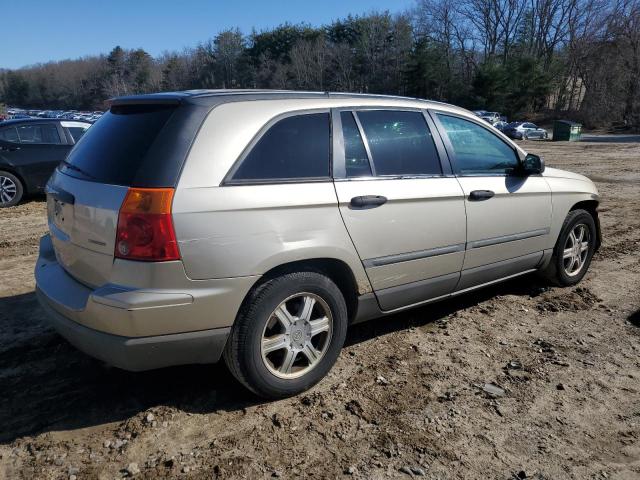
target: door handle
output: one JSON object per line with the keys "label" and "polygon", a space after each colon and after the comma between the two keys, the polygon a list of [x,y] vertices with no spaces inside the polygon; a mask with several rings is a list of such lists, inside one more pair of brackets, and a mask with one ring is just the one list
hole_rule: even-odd
{"label": "door handle", "polygon": [[1,148],[0,146],[0,150],[7,151],[15,151],[20,150],[20,147],[15,146],[2,146]]}
{"label": "door handle", "polygon": [[351,198],[350,204],[351,208],[358,209],[366,209],[375,208],[384,204],[387,202],[387,198],[383,196],[377,195],[368,195],[366,196],[359,196]]}
{"label": "door handle", "polygon": [[495,194],[493,191],[489,190],[475,190],[470,193],[469,198],[470,200],[477,201],[487,200],[493,197]]}

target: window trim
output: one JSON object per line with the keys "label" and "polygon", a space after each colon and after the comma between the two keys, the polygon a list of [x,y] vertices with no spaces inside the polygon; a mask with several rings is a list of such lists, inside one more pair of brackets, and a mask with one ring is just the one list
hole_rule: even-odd
{"label": "window trim", "polygon": [[[289,111],[276,115],[266,122],[258,131],[246,146],[225,175],[219,186],[271,185],[297,183],[315,183],[328,182],[332,181],[333,159],[333,120],[330,108],[316,108],[314,109],[305,109]],[[315,114],[325,113],[329,115],[329,143],[328,160],[329,176],[313,177],[281,178],[259,179],[234,179],[233,177],[248,155],[262,138],[275,124],[284,119],[295,116]]]}
{"label": "window trim", "polygon": [[[369,105],[365,106],[351,106],[331,108],[334,130],[334,181],[360,181],[383,180],[440,178],[453,176],[453,170],[439,130],[430,117],[426,109],[414,107],[404,107],[380,105]],[[380,111],[413,112],[421,113],[434,142],[442,174],[387,175],[377,175],[373,158],[371,154],[369,143],[357,113],[361,111]],[[345,111],[351,112],[361,135],[369,161],[373,176],[351,177],[346,177],[346,165],[344,141],[340,114]]]}
{"label": "window trim", "polygon": [[[377,171],[368,138],[365,131],[358,114],[358,111],[350,111],[351,114],[354,120],[359,133],[368,158],[371,174],[371,176],[376,177],[383,176],[377,174]],[[345,176],[346,174],[346,149],[345,151]]]}
{"label": "window trim", "polygon": [[[522,158],[517,148],[509,141],[504,139],[499,135],[494,132],[481,122],[469,117],[452,112],[444,110],[429,108],[428,111],[429,115],[433,120],[437,127],[450,160],[454,176],[459,177],[502,177],[517,176],[519,170],[522,165]],[[462,173],[458,164],[453,146],[444,126],[440,121],[438,114],[457,118],[467,121],[476,125],[485,130],[509,147],[514,153],[517,163],[516,171],[511,173],[501,172],[492,173],[487,171],[482,173]]]}

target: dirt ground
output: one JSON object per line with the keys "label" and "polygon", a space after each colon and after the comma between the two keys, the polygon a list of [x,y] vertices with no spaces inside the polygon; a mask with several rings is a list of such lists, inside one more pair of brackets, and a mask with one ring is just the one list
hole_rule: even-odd
{"label": "dirt ground", "polygon": [[[0,214],[0,478],[158,478],[352,478],[511,479],[640,479],[640,143],[527,143],[524,148],[544,156],[548,165],[587,174],[598,184],[603,200],[601,207],[604,242],[585,280],[577,288],[548,288],[532,275],[449,301],[353,327],[344,350],[330,375],[309,393],[277,402],[261,402],[238,385],[222,365],[183,367],[136,374],[110,368],[76,351],[49,328],[35,298],[32,274],[40,235],[45,232],[45,203],[39,198]],[[495,384],[505,391],[497,396],[483,392],[484,384]]]}

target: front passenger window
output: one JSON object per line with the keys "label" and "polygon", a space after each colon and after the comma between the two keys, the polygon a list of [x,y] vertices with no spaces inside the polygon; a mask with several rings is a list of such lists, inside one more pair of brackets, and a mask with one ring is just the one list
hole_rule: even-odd
{"label": "front passenger window", "polygon": [[457,117],[441,114],[437,115],[445,130],[454,150],[456,166],[459,174],[503,174],[513,172],[518,166],[518,159],[514,149],[488,130],[470,121]]}

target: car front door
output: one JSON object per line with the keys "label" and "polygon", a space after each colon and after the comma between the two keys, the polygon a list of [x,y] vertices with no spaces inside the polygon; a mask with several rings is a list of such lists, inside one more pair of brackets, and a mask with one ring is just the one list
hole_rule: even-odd
{"label": "car front door", "polygon": [[412,110],[358,109],[353,111],[336,109],[333,113],[334,155],[334,179],[341,214],[368,276],[382,310],[388,311],[452,293],[457,284],[463,263],[466,232],[466,224],[463,193],[459,184],[452,174],[441,140],[434,134],[435,128],[430,118],[423,111]]}
{"label": "car front door", "polygon": [[16,126],[20,144],[19,149],[13,152],[12,158],[16,166],[21,172],[30,186],[30,191],[43,189],[47,181],[59,163],[66,158],[71,146],[67,142],[64,133],[56,123],[29,123]]}
{"label": "car front door", "polygon": [[549,238],[552,212],[550,187],[541,175],[521,175],[519,155],[514,147],[488,128],[471,119],[445,112],[430,112],[440,130],[456,176],[464,192],[467,217],[467,230],[466,251],[461,278],[457,290],[461,290],[533,269],[540,263]]}

